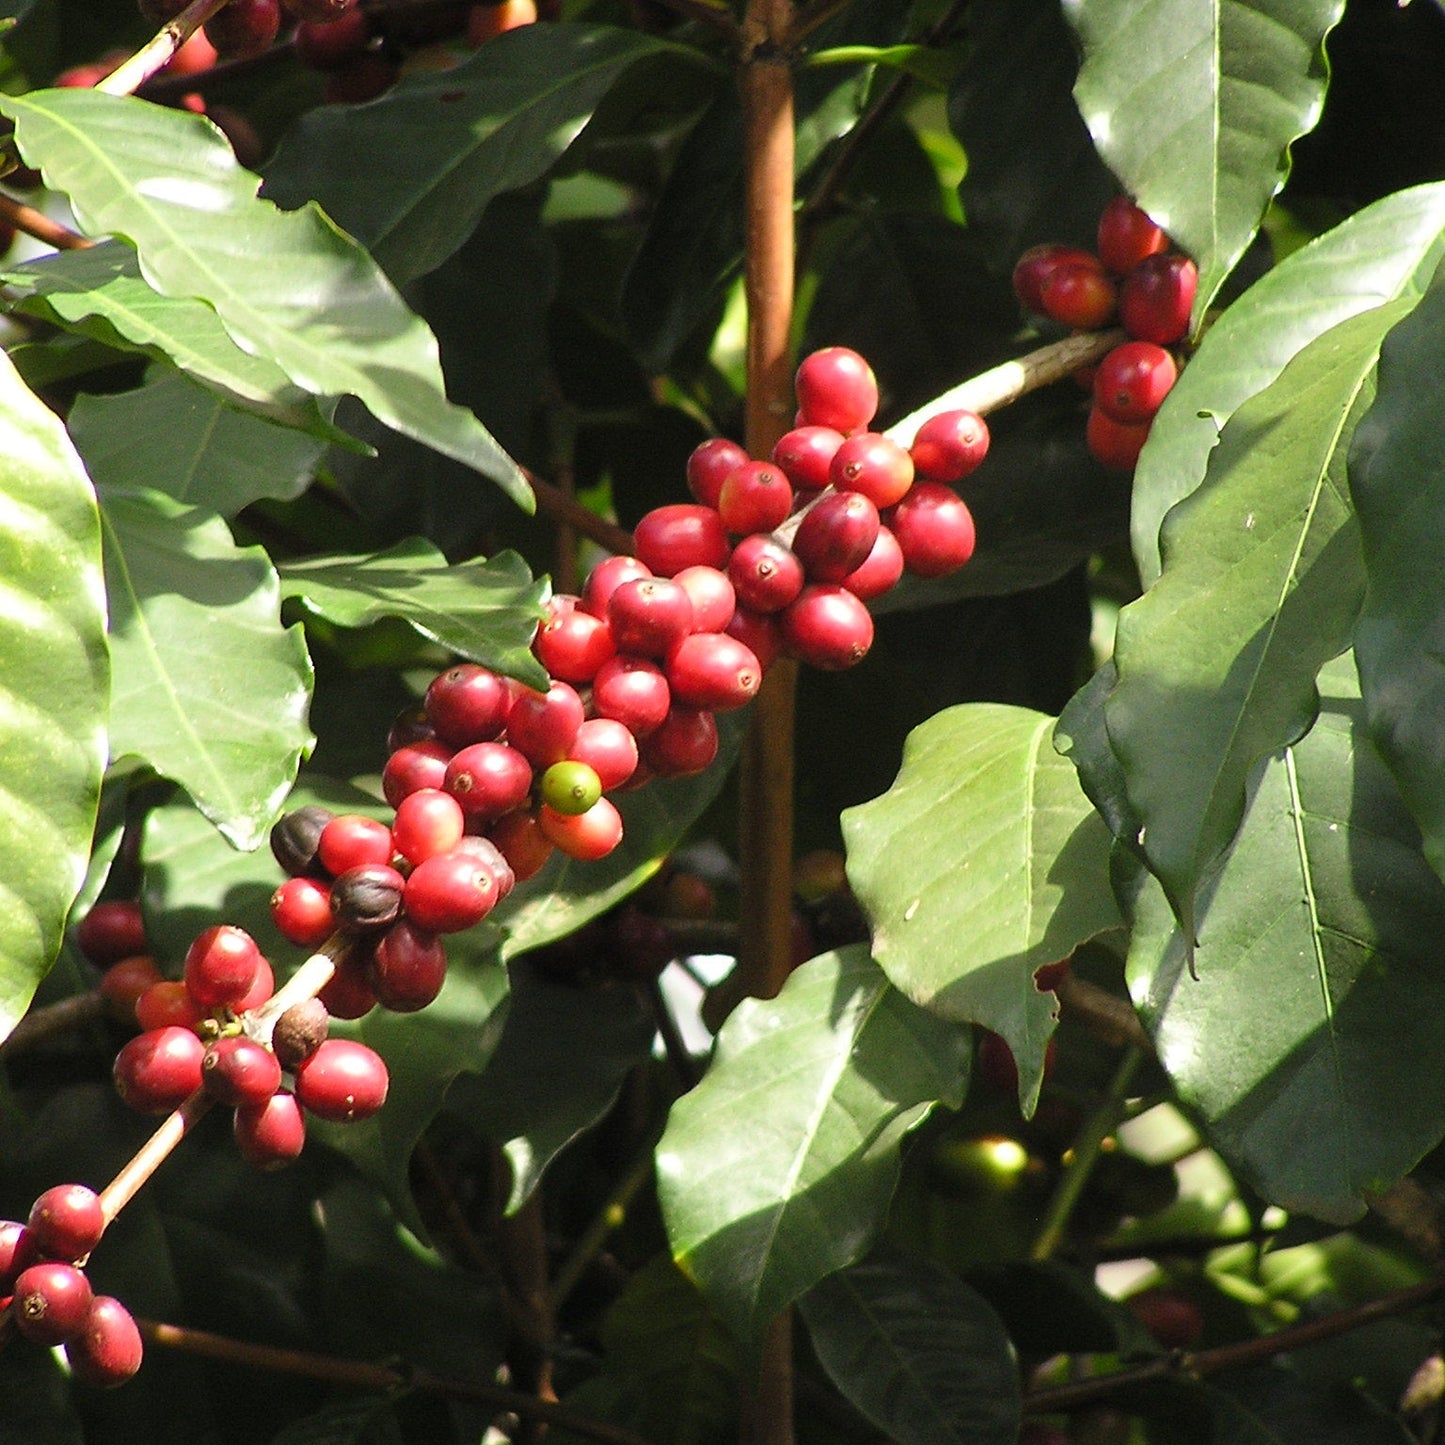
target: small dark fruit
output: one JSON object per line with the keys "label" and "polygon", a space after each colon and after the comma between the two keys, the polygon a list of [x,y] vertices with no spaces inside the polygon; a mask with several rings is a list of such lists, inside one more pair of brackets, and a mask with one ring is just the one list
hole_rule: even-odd
{"label": "small dark fruit", "polygon": [[272,1047],[284,1069],[293,1069],[312,1053],[326,1039],[329,1030],[330,1014],[319,999],[311,998],[291,1006],[280,1015],[273,1028]]}
{"label": "small dark fruit", "polygon": [[98,901],[86,914],[76,929],[75,937],[76,945],[88,960],[100,967],[105,967],[122,959],[148,952],[144,926],[139,904],[133,900],[117,900]]}
{"label": "small dark fruit", "polygon": [[271,1050],[245,1036],[229,1036],[215,1040],[206,1047],[202,1061],[203,1084],[208,1094],[219,1102],[228,1106],[257,1105],[271,1097],[280,1086],[282,1077],[281,1065]]}

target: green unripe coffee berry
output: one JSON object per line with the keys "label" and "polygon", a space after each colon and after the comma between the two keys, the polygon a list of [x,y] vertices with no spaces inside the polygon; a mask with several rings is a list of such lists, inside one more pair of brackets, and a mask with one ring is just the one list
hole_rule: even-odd
{"label": "green unripe coffee berry", "polygon": [[572,816],[584,814],[595,805],[601,796],[601,784],[597,773],[590,765],[579,761],[565,760],[553,764],[546,769],[541,779],[541,795],[544,802],[557,813]]}

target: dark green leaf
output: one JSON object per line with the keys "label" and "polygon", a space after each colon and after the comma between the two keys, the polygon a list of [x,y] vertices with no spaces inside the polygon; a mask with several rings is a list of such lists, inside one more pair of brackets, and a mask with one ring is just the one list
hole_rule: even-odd
{"label": "dark green leaf", "polygon": [[147,280],[160,294],[208,301],[238,344],[269,357],[295,384],[318,396],[356,395],[383,423],[475,468],[528,507],[531,493],[519,470],[472,415],[447,401],[434,337],[395,292],[367,253],[313,206],[286,214],[256,196],[259,179],[236,164],[228,142],[201,116],[79,88],[0,98],[0,111],[15,119],[22,155],[41,164],[48,183],[66,193],[82,226],[93,234],[121,234],[135,245]]}
{"label": "dark green leaf", "polygon": [[310,111],[290,133],[267,171],[265,194],[287,210],[313,200],[369,250],[398,286],[434,269],[461,246],[494,196],[526,185],[546,174],[586,128],[598,104],[621,74],[643,58],[666,52],[679,60],[697,54],[641,32],[600,25],[555,23],[519,28],[482,47],[462,63],[442,71],[414,73],[366,107],[323,106]]}
{"label": "dark green leaf", "polygon": [[1034,970],[1069,955],[1080,942],[1121,922],[1107,881],[1109,834],[1081,791],[1074,771],[1050,746],[1053,718],[1024,709],[991,704],[966,704],[939,713],[910,734],[898,778],[887,794],[842,814],[850,881],[873,926],[873,953],[893,984],[921,1006],[952,1020],[977,1022],[1005,1036],[1019,1064],[1021,1104],[1031,1113],[1054,1023],[1054,997],[1034,986]]}
{"label": "dark green leaf", "polygon": [[1099,1353],[1140,1356],[1160,1353],[1160,1348],[1131,1310],[1103,1293],[1085,1270],[1053,1261],[1013,1260],[983,1264],[968,1271],[968,1282],[996,1309],[1017,1349],[1021,1354],[1046,1358],[1062,1353]]}
{"label": "dark green leaf", "polygon": [[152,374],[140,389],[110,395],[78,397],[68,417],[71,434],[97,487],[127,490],[152,489],[229,517],[260,498],[290,499],[303,492],[326,448],[321,441],[294,430],[284,429],[228,405],[179,371],[163,370]]}
{"label": "dark green leaf", "polygon": [[982,1441],[1008,1441],[1018,1435],[1021,1407],[1018,1362],[997,1314],[974,1290],[937,1265],[900,1251],[884,1249],[818,1283],[801,1298],[800,1308],[819,1359],[834,1384],[870,1421],[900,1445],[975,1445]]}
{"label": "dark green leaf", "polygon": [[516,1210],[530,1197],[546,1167],[564,1146],[608,1111],[627,1072],[649,1055],[655,1030],[651,1015],[635,989],[623,982],[608,988],[584,988],[554,981],[524,958],[513,964],[511,997],[497,1045],[481,1076],[460,1078],[448,1097],[447,1108],[502,1146],[512,1171],[508,1212]]}
{"label": "dark green leaf", "polygon": [[1188,932],[1192,930],[1193,898],[1202,874],[1227,846],[1243,813],[1247,775],[1260,759],[1304,733],[1317,707],[1314,679],[1320,666],[1347,646],[1364,588],[1358,537],[1345,478],[1345,453],[1355,422],[1368,404],[1379,343],[1406,303],[1400,302],[1351,318],[1309,344],[1269,386],[1235,411],[1210,458],[1206,483],[1169,512],[1163,531],[1164,571],[1157,585],[1120,614],[1115,654],[1118,680],[1103,707],[1110,741],[1124,773],[1130,802],[1142,826],[1142,849]]}
{"label": "dark green leaf", "polygon": [[1445,276],[1438,275],[1418,308],[1387,337],[1380,358],[1380,387],[1375,405],[1359,426],[1349,460],[1350,485],[1359,518],[1368,588],[1355,643],[1372,737],[1393,774],[1424,835],[1424,849],[1436,871],[1445,877],[1445,795],[1442,791],[1442,701],[1445,697],[1445,673],[1439,641],[1443,611],[1438,562],[1445,537],[1445,515],[1435,483],[1445,451],[1442,431],[1445,415],[1436,387],[1420,383],[1433,374],[1445,335]]}
{"label": "dark green leaf", "polygon": [[792,973],[776,1000],[743,1002],[722,1028],[713,1065],[700,1085],[675,1104],[657,1151],[659,1190],[673,1255],[749,1349],[778,1311],[822,1278],[859,1258],[881,1227],[895,1185],[901,1139],[940,1101],[957,1108],[962,1101],[970,1053],[969,1032],[920,1010],[892,988],[863,946],[816,957]]}
{"label": "dark green leaf", "polygon": [[300,627],[284,628],[279,619],[280,594],[274,569],[261,548],[237,548],[224,523],[212,513],[183,505],[157,493],[113,492],[104,497],[105,558],[113,664],[111,752],[116,759],[132,753],[184,787],[209,819],[239,848],[252,849],[263,840],[312,742],[306,719],[312,673]]}
{"label": "dark green leaf", "polygon": [[1277,1362],[1249,1370],[1225,1374],[1203,1388],[1213,1427],[1210,1445],[1411,1445],[1416,1437],[1393,1415],[1355,1389],[1344,1387],[1331,1389],[1310,1385],[1287,1363]]}
{"label": "dark green leaf", "polygon": [[0,565],[5,601],[0,610],[0,776],[4,779],[5,825],[0,844],[0,1035],[5,1036],[24,1013],[36,986],[57,955],[67,914],[84,881],[106,755],[106,715],[109,686],[99,525],[93,492],[60,422],[29,392],[6,360],[0,363],[0,493],[6,516],[0,531]]}
{"label": "dark green leaf", "polygon": [[[402,1439],[395,1419],[393,1401],[383,1398],[364,1397],[349,1399],[326,1407],[293,1422],[271,1440],[268,1445],[389,1445]],[[379,1433],[385,1427],[386,1434]]]}
{"label": "dark green leaf", "polygon": [[1445,978],[1435,965],[1436,943],[1445,927],[1445,889],[1419,851],[1418,832],[1367,738],[1351,662],[1343,657],[1321,673],[1322,708],[1314,728],[1300,743],[1271,759],[1256,782],[1236,843],[1201,892],[1196,979],[1190,977],[1182,938],[1156,885],[1141,885],[1128,970],[1131,991],[1180,1094],[1206,1123],[1211,1141],[1264,1199],[1338,1223],[1360,1215],[1366,1195],[1387,1188],[1445,1133],[1445,1094],[1436,1064],[1445,1045]]}
{"label": "dark green leaf", "polygon": [[1368,207],[1282,260],[1213,323],[1158,414],[1135,474],[1132,525],[1134,555],[1146,588],[1160,575],[1158,529],[1169,507],[1199,486],[1221,429],[1242,402],[1268,386],[1300,350],[1341,321],[1404,296],[1422,293],[1445,247],[1445,184],[1435,183],[1396,193]]}
{"label": "dark green leaf", "polygon": [[323,557],[285,564],[279,569],[283,595],[298,599],[308,612],[345,627],[362,627],[388,617],[401,619],[454,654],[482,663],[539,688],[545,684],[545,674],[530,653],[530,642],[543,612],[542,601],[549,587],[545,579],[534,579],[523,560],[509,551],[486,560],[452,564],[429,543],[413,537],[379,553],[363,556]]}
{"label": "dark green leaf", "polygon": [[1200,275],[1194,315],[1196,325],[1252,239],[1270,200],[1288,175],[1288,146],[1318,122],[1327,78],[1323,40],[1343,12],[1343,0],[1225,0],[1204,7],[1188,0],[1072,0],[1065,8],[1085,49],[1074,96],[1100,152],[1137,202],[1198,262]]}
{"label": "dark green leaf", "polygon": [[1062,712],[1054,731],[1054,746],[1059,753],[1070,760],[1078,771],[1081,786],[1117,841],[1137,851],[1141,824],[1128,799],[1125,775],[1111,747],[1105,721],[1105,705],[1119,677],[1112,658],[1096,671],[1087,684],[1076,693]]}
{"label": "dark green leaf", "polygon": [[890,46],[840,45],[812,52],[806,57],[805,68],[845,65],[878,65],[901,71],[932,86],[943,88],[957,75],[964,60],[958,52],[922,44],[900,44]]}
{"label": "dark green leaf", "polygon": [[1118,186],[1098,157],[1071,93],[1077,70],[1076,45],[1056,0],[973,0],[964,12],[965,66],[950,90],[948,112],[951,128],[967,152],[968,168],[959,189],[970,237],[994,275],[1008,276],[1023,250],[1042,241],[1093,245],[1100,210]]}
{"label": "dark green leaf", "polygon": [[233,401],[285,426],[301,429],[335,442],[350,442],[321,415],[317,402],[289,380],[285,372],[264,354],[253,354],[236,345],[212,306],[191,297],[158,295],[142,278],[137,252],[115,240],[89,248],[55,253],[2,273],[16,310],[54,322],[103,343],[172,362],[189,375]]}

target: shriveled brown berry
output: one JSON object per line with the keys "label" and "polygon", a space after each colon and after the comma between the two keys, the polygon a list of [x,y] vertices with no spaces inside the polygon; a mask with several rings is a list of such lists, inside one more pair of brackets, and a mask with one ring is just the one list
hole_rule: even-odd
{"label": "shriveled brown berry", "polygon": [[278,1060],[286,1070],[293,1069],[313,1053],[328,1036],[330,1019],[329,1012],[319,999],[311,998],[293,1005],[282,1013],[275,1023],[272,1038],[272,1046]]}

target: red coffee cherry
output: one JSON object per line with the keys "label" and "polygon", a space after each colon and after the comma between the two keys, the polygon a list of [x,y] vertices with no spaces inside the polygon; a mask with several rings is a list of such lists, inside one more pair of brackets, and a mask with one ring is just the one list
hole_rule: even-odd
{"label": "red coffee cherry", "polygon": [[907,493],[914,480],[914,462],[908,451],[880,433],[862,432],[846,439],[833,458],[830,470],[831,484],[840,492],[855,492],[863,494],[880,510],[897,502]]}
{"label": "red coffee cherry", "polygon": [[1040,286],[1044,314],[1066,326],[1082,330],[1095,330],[1108,325],[1114,318],[1119,300],[1119,291],[1114,281],[1100,267],[1067,262],[1053,265]]}
{"label": "red coffee cherry", "polygon": [[126,1103],[143,1114],[168,1114],[201,1087],[201,1059],[206,1047],[192,1030],[173,1025],[140,1033],[117,1053],[114,1074],[116,1089]]}
{"label": "red coffee cherry", "polygon": [[289,878],[277,888],[270,898],[270,911],[273,922],[284,939],[298,947],[314,949],[324,943],[334,929],[329,886],[318,880],[305,877]]}
{"label": "red coffee cherry", "polygon": [[579,608],[552,614],[540,626],[532,644],[532,651],[549,675],[576,685],[589,684],[599,667],[617,651],[607,620]]}
{"label": "red coffee cherry", "polygon": [[781,524],[793,509],[793,491],[790,482],[780,467],[771,462],[749,461],[730,474],[723,484],[717,504],[717,510],[727,531],[735,535],[770,531]]}
{"label": "red coffee cherry", "polygon": [[491,828],[491,840],[499,849],[519,882],[526,881],[540,872],[554,850],[554,846],[542,831],[536,817],[528,811],[517,811],[497,821]]}
{"label": "red coffee cherry", "polygon": [[259,948],[247,932],[232,925],[215,925],[202,932],[192,943],[186,955],[183,970],[185,986],[196,1003],[204,1009],[232,1006],[245,997],[254,982],[261,958]]}
{"label": "red coffee cherry", "polygon": [[1161,346],[1147,341],[1130,341],[1117,346],[1106,355],[1097,368],[1094,385],[1095,405],[1113,421],[1128,425],[1137,425],[1151,420],[1177,379],[1177,367],[1171,354]]}
{"label": "red coffee cherry", "polygon": [[1095,404],[1090,410],[1086,425],[1086,444],[1092,456],[1104,466],[1122,470],[1132,470],[1149,434],[1150,423],[1128,424],[1116,422]]}
{"label": "red coffee cherry", "polygon": [[900,579],[905,569],[905,559],[898,541],[890,527],[881,525],[870,554],[859,567],[842,579],[841,585],[861,600],[866,602],[889,591]]}
{"label": "red coffee cherry", "polygon": [[619,721],[637,737],[643,737],[661,723],[671,704],[671,696],[665,673],[653,663],[641,658],[619,654],[599,670],[593,685],[593,707],[598,715]]}
{"label": "red coffee cherry", "polygon": [[474,663],[461,663],[437,675],[428,686],[424,704],[426,716],[441,741],[457,747],[495,739],[505,728],[511,696],[507,682],[495,673]]}
{"label": "red coffee cherry", "polygon": [[26,1338],[45,1346],[60,1345],[77,1336],[84,1327],[93,1299],[92,1290],[83,1272],[71,1264],[45,1260],[22,1271],[16,1281],[11,1315],[17,1328]]}
{"label": "red coffee cherry", "polygon": [[356,13],[357,0],[284,0],[286,8],[300,21],[313,24],[333,23],[348,14]]}
{"label": "red coffee cherry", "polygon": [[666,661],[666,675],[674,704],[716,712],[732,710],[743,706],[756,695],[762,679],[762,668],[756,657],[744,644],[725,634],[698,634],[687,636],[673,648]]}
{"label": "red coffee cherry", "polygon": [[962,566],[971,558],[975,547],[975,530],[971,512],[959,496],[941,483],[918,483],[890,514],[889,524],[897,539],[907,570],[915,576],[934,578],[948,575]]}
{"label": "red coffee cherry", "polygon": [[803,565],[793,550],[769,534],[760,533],[743,538],[735,548],[729,563],[729,575],[739,604],[760,613],[779,611],[794,600],[804,585]]}
{"label": "red coffee cherry", "polygon": [[910,449],[918,478],[937,482],[954,483],[975,471],[986,457],[990,443],[990,434],[984,419],[971,411],[959,409],[937,414],[927,419],[919,429]]}
{"label": "red coffee cherry", "polygon": [[234,1106],[260,1104],[272,1096],[281,1085],[281,1066],[271,1050],[245,1036],[227,1036],[214,1041],[205,1048],[202,1061],[202,1081],[207,1093],[223,1105]]}
{"label": "red coffee cherry", "polygon": [[485,819],[499,817],[517,807],[527,798],[532,785],[532,766],[521,753],[504,743],[483,742],[461,749],[452,759],[445,771],[445,790],[455,797],[468,817]]}
{"label": "red coffee cherry", "polygon": [[595,717],[584,721],[570,754],[570,759],[587,765],[597,775],[602,792],[610,792],[626,783],[636,769],[639,754],[636,739],[623,723],[611,718]]}
{"label": "red coffee cherry", "polygon": [[723,484],[730,473],[749,463],[750,459],[743,447],[726,438],[715,437],[701,443],[691,453],[686,464],[686,478],[689,489],[698,502],[705,506],[716,508]]}
{"label": "red coffee cherry", "polygon": [[337,962],[333,975],[319,992],[317,997],[330,1019],[355,1020],[364,1017],[377,1006],[378,1001],[365,967],[351,954]]}
{"label": "red coffee cherry", "polygon": [[852,593],[839,586],[813,585],[805,588],[801,596],[780,615],[783,637],[790,652],[801,661],[822,670],[843,670],[861,661],[871,647],[874,629],[871,617],[863,603]]}
{"label": "red coffee cherry", "polygon": [[1154,1286],[1127,1298],[1124,1302],[1161,1346],[1167,1349],[1188,1350],[1195,1348],[1203,1337],[1205,1322],[1200,1306],[1180,1290],[1164,1286]]}
{"label": "red coffee cherry", "polygon": [[28,1217],[26,1227],[37,1249],[48,1258],[75,1263],[88,1256],[100,1239],[106,1224],[98,1194],[82,1184],[61,1184],[45,1191],[35,1200]]}
{"label": "red coffee cherry", "polygon": [[389,1085],[389,1077],[384,1061],[369,1046],[350,1040],[327,1038],[312,1055],[298,1066],[295,1076],[296,1096],[303,1107],[322,1119],[333,1122],[351,1122],[373,1116],[384,1105]]}
{"label": "red coffee cherry", "polygon": [[67,1361],[75,1378],[94,1388],[111,1388],[123,1384],[137,1373],[143,1358],[142,1340],[134,1319],[126,1307],[113,1296],[94,1296],[80,1330],[65,1342],[64,1349]]}
{"label": "red coffee cherry", "polygon": [[205,22],[204,33],[221,59],[237,59],[258,54],[269,48],[276,39],[280,29],[281,15],[279,0],[229,0],[226,5]]}
{"label": "red coffee cherry", "polygon": [[20,1273],[31,1265],[40,1262],[41,1255],[24,1224],[17,1221],[0,1221],[0,1298],[6,1298],[13,1294],[14,1284]]}
{"label": "red coffee cherry", "polygon": [[682,587],[692,602],[694,622],[693,630],[699,632],[719,632],[725,629],[736,607],[736,593],[727,573],[711,567],[696,566],[683,569],[672,580]]}
{"label": "red coffee cherry", "polygon": [[830,427],[805,425],[793,429],[784,435],[773,448],[772,460],[784,473],[795,489],[817,491],[829,485],[832,459],[845,439],[843,433]]}
{"label": "red coffee cherry", "polygon": [[606,798],[602,798],[587,812],[576,815],[561,814],[543,804],[538,813],[538,821],[545,836],[561,851],[570,857],[584,861],[596,861],[613,851],[621,841],[623,834],[623,822],[615,806]]}
{"label": "red coffee cherry", "polygon": [[443,788],[448,766],[455,750],[441,742],[424,740],[402,746],[392,752],[383,768],[382,777],[383,795],[392,807],[397,807],[405,796],[424,788]]}
{"label": "red coffee cherry", "polygon": [[442,934],[464,931],[483,920],[500,899],[500,890],[494,869],[476,857],[462,850],[428,859],[416,867],[406,881],[404,897],[405,914],[414,925],[429,932]]}
{"label": "red coffee cherry", "polygon": [[657,659],[664,657],[674,644],[694,629],[695,611],[688,592],[674,580],[662,576],[623,582],[613,593],[608,602],[608,619],[617,652]]}
{"label": "red coffee cherry", "polygon": [[303,1150],[305,1139],[305,1120],[295,1095],[281,1089],[262,1102],[237,1108],[233,1117],[233,1135],[242,1157],[252,1167],[264,1170],[273,1170],[293,1161]]}
{"label": "red coffee cherry", "polygon": [[581,605],[584,610],[601,618],[606,618],[611,595],[622,583],[652,576],[653,570],[635,556],[619,555],[606,558],[594,566],[584,584]]}
{"label": "red coffee cherry", "polygon": [[115,962],[103,974],[99,984],[99,989],[111,1016],[121,1023],[132,1026],[137,1023],[136,1006],[141,994],[163,978],[154,960],[149,954],[141,954]]}
{"label": "red coffee cherry", "polygon": [[508,715],[506,741],[535,768],[544,768],[566,757],[585,716],[585,709],[577,690],[563,681],[553,681],[544,694],[519,685]]}
{"label": "red coffee cherry", "polygon": [[877,411],[879,396],[877,381],[872,369],[863,357],[848,348],[835,346],[815,351],[803,359],[795,375],[795,390],[804,425],[828,427],[845,435],[868,425]]}
{"label": "red coffee cherry", "polygon": [[92,906],[76,928],[75,939],[77,947],[88,960],[100,967],[105,967],[122,959],[148,952],[144,926],[139,904],[133,900],[103,900]]}
{"label": "red coffee cherry", "polygon": [[447,968],[445,946],[438,936],[417,927],[410,921],[402,921],[391,928],[378,942],[373,952],[369,970],[371,984],[382,1007],[394,1012],[405,1013],[419,1011],[434,1001],[444,985]]}
{"label": "red coffee cherry", "polygon": [[136,1001],[135,1018],[141,1029],[147,1031],[174,1026],[194,1031],[208,1011],[196,1003],[182,981],[162,980],[147,987]]}
{"label": "red coffee cherry", "polygon": [[322,22],[302,22],[297,28],[294,41],[297,55],[302,64],[313,70],[328,72],[340,69],[364,51],[371,35],[369,18],[357,5],[348,10],[338,18]]}
{"label": "red coffee cherry", "polygon": [[344,63],[329,75],[323,93],[323,100],[328,104],[359,104],[383,94],[400,76],[400,65],[383,53],[368,50]]}
{"label": "red coffee cherry", "polygon": [[1015,266],[1012,279],[1016,295],[1027,310],[1036,314],[1044,314],[1043,287],[1047,278],[1058,265],[1082,265],[1102,272],[1102,263],[1099,258],[1080,248],[1053,243],[1047,243],[1027,249],[1020,257]]}
{"label": "red coffee cherry", "polygon": [[698,504],[673,504],[653,509],[639,521],[634,531],[635,555],[658,576],[671,577],[688,566],[703,565],[725,570],[730,552],[725,526],[715,509]]}
{"label": "red coffee cherry", "polygon": [[1124,278],[1120,292],[1119,305],[1120,322],[1133,338],[1167,346],[1182,339],[1187,333],[1197,287],[1198,272],[1193,261],[1181,254],[1160,254],[1145,257]]}
{"label": "red coffee cherry", "polygon": [[693,776],[706,771],[716,761],[719,745],[718,729],[712,712],[685,707],[674,707],[661,725],[643,743],[647,764],[661,777],[678,777]]}
{"label": "red coffee cherry", "polygon": [[1127,196],[1121,195],[1113,198],[1104,208],[1098,225],[1097,244],[1099,258],[1107,269],[1119,275],[1124,275],[1147,256],[1167,250],[1169,243],[1167,234]]}
{"label": "red coffee cherry", "polygon": [[397,852],[408,862],[415,865],[432,856],[450,851],[461,838],[465,830],[465,814],[453,795],[438,789],[423,789],[408,795],[397,807],[392,826],[392,837]]}
{"label": "red coffee cherry", "polygon": [[861,566],[872,550],[880,524],[878,510],[871,500],[857,492],[839,492],[824,495],[804,514],[791,544],[810,582],[836,583]]}
{"label": "red coffee cherry", "polygon": [[395,851],[391,830],[383,821],[358,814],[345,814],[334,817],[324,826],[319,840],[318,855],[327,872],[334,876],[366,864],[389,864]]}

